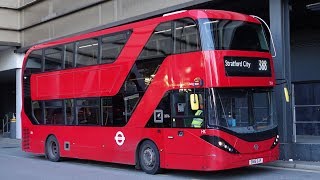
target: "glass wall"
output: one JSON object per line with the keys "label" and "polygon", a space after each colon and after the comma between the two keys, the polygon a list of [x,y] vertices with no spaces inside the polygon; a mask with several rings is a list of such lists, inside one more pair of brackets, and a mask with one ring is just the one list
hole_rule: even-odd
{"label": "glass wall", "polygon": [[293,114],[294,128],[293,126],[294,132],[294,142],[305,142],[309,143],[316,142],[320,142],[320,86],[320,82],[300,82],[293,84]]}

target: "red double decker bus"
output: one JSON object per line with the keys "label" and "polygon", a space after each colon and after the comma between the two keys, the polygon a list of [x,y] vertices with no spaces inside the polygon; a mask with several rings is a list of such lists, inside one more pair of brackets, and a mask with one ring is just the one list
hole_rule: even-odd
{"label": "red double decker bus", "polygon": [[58,161],[63,157],[67,157],[135,165],[150,174],[155,174],[161,169],[178,169],[208,171],[228,169],[269,162],[277,160],[279,155],[277,123],[275,118],[274,101],[272,93],[275,82],[273,63],[261,23],[253,17],[233,12],[209,10],[190,10],[171,13],[160,17],[101,30],[34,46],[25,54],[23,78],[22,149],[27,152],[46,155],[50,161]]}

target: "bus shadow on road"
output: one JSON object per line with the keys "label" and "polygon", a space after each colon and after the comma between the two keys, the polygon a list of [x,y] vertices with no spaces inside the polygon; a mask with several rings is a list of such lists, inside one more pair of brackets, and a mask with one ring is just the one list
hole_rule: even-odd
{"label": "bus shadow on road", "polygon": [[[77,165],[89,166],[93,167],[104,168],[111,168],[119,170],[132,171],[137,171],[133,165],[129,165],[112,163],[97,161],[82,159],[66,158],[62,158],[62,160],[56,163],[63,163]],[[43,155],[31,155],[27,157],[43,161],[50,161]]]}
{"label": "bus shadow on road", "polygon": [[224,170],[216,171],[208,171],[210,172],[204,171],[191,171],[171,170],[166,170],[166,174],[170,174],[170,176],[179,177],[187,177],[193,179],[245,179],[256,179],[264,174],[268,174],[275,170],[272,170],[274,169],[259,167],[252,166],[250,167],[245,167],[233,169]]}
{"label": "bus shadow on road", "polygon": [[[276,170],[268,168],[264,168],[263,166],[248,166],[250,167],[245,167],[233,169],[217,171],[208,171],[210,172],[202,171],[196,171],[174,170],[169,170],[165,169],[158,175],[163,176],[167,176],[179,178],[185,178],[187,177],[193,179],[244,179],[242,178],[251,179],[255,179],[262,176],[266,174],[270,174]],[[57,163],[63,163],[84,166],[89,166],[95,168],[101,168],[105,169],[108,168],[111,170],[123,171],[135,173],[145,173],[141,170],[136,170],[134,166],[132,165],[117,164],[113,163],[104,162],[88,160],[68,158],[63,158],[61,162]],[[38,156],[31,155],[30,158],[34,158],[39,160],[48,161],[44,155],[36,155]]]}

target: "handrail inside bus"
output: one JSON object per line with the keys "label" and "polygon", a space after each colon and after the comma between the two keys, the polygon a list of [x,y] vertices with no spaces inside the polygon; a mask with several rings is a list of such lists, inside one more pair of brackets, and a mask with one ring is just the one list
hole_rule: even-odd
{"label": "handrail inside bus", "polygon": [[259,20],[261,22],[266,26],[269,32],[270,36],[271,43],[273,48],[274,55],[271,56],[274,58],[276,57],[276,52],[275,45],[273,39],[272,33],[268,25],[263,19],[258,16],[253,15],[249,15],[252,17]]}

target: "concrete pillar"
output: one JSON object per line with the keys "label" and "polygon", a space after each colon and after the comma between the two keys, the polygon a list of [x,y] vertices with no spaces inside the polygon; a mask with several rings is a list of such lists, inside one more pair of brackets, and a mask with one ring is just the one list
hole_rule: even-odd
{"label": "concrete pillar", "polygon": [[16,70],[16,137],[17,139],[21,139],[22,135],[21,130],[21,119],[22,101],[22,82],[21,78],[22,70],[21,68],[17,69]]}
{"label": "concrete pillar", "polygon": [[292,115],[292,111],[291,104],[286,102],[283,91],[284,87],[288,87],[290,93],[291,91],[291,82],[290,41],[290,31],[289,4],[289,0],[269,0],[270,14],[270,26],[273,36],[277,55],[274,59],[275,70],[277,82],[276,91],[276,105],[278,122],[279,126],[280,140],[281,143],[280,148],[281,153],[280,154],[280,159],[287,159],[292,158],[292,153],[291,149],[293,124]]}
{"label": "concrete pillar", "polygon": [[22,100],[22,68],[24,56],[24,54],[16,54],[15,52],[16,68],[17,66],[16,73],[16,137],[17,139],[21,139],[22,138],[22,134],[21,125],[22,127],[21,120]]}

